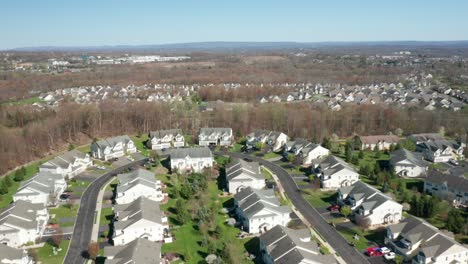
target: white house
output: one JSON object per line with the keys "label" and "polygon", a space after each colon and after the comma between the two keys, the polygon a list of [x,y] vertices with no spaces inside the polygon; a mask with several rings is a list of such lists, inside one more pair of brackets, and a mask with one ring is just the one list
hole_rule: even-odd
{"label": "white house", "polygon": [[49,218],[48,212],[46,208],[43,204],[35,204],[22,200],[14,202],[14,203],[0,214],[0,244],[4,244],[13,247],[18,247],[29,242],[35,242],[37,238],[41,237]]}
{"label": "white house", "polygon": [[236,208],[236,214],[243,228],[246,232],[254,234],[258,233],[262,233],[272,228],[277,225],[287,226],[290,220],[291,209],[288,205],[282,206],[279,202],[272,189],[262,190],[255,190],[249,187],[237,193],[234,197]]}
{"label": "white house", "polygon": [[302,158],[302,162],[304,165],[308,165],[312,164],[314,160],[322,159],[323,158],[329,155],[330,155],[330,150],[327,149],[318,144],[317,144],[312,143],[307,146],[303,148],[300,152],[299,156]]}
{"label": "white house", "polygon": [[148,171],[143,169],[138,169],[129,173],[121,174],[117,175],[118,183],[116,190],[116,196],[115,201],[119,204],[126,204],[132,202],[140,197],[145,197],[151,200],[156,201],[162,201],[164,197],[162,190],[161,182],[155,179],[154,173]]}
{"label": "white house", "polygon": [[320,162],[316,170],[321,182],[321,187],[325,189],[336,189],[345,186],[349,186],[359,180],[359,175],[354,168],[341,159],[337,157],[330,155]]}
{"label": "white house", "polygon": [[250,149],[254,148],[257,143],[260,142],[264,144],[272,150],[270,151],[276,152],[281,150],[288,140],[289,138],[287,135],[281,132],[272,131],[264,130],[256,130],[246,136],[246,148]]}
{"label": "white house", "polygon": [[286,264],[330,264],[337,263],[336,259],[331,254],[325,255],[321,255],[318,243],[311,239],[312,236],[309,229],[292,229],[280,225],[276,225],[271,229],[265,232],[259,236],[259,250],[262,263],[269,264],[278,264],[282,263]]}
{"label": "white house", "polygon": [[171,129],[169,130],[163,130],[153,131],[149,133],[149,139],[147,143],[148,148],[155,150],[165,149],[173,147],[185,147],[185,141],[184,136],[181,129]]}
{"label": "white house", "polygon": [[430,170],[425,180],[424,189],[425,192],[451,202],[455,205],[468,206],[468,178],[464,177],[464,175],[457,176],[447,173],[443,173],[436,170]]}
{"label": "white house", "polygon": [[247,187],[250,187],[254,189],[263,189],[265,186],[265,178],[261,172],[260,167],[258,162],[248,162],[240,159],[236,159],[230,163],[226,167],[226,176],[228,184],[228,191],[231,193],[236,193]]}
{"label": "white house", "polygon": [[400,221],[402,214],[403,206],[373,187],[357,180],[353,185],[339,188],[338,193],[338,204],[350,206],[354,213],[355,221],[362,226],[370,226],[393,223]]}
{"label": "white house", "polygon": [[453,238],[449,237],[441,232],[436,228],[423,220],[413,216],[409,216],[397,224],[391,225],[386,228],[385,244],[397,254],[401,255],[407,260],[413,259],[412,263],[431,264],[464,263],[468,263],[468,248],[456,242]]}
{"label": "white house", "polygon": [[210,149],[206,147],[199,147],[195,148],[183,148],[175,149],[171,152],[170,157],[171,170],[177,170],[183,172],[202,172],[206,168],[211,168],[213,165],[213,156]]}
{"label": "white house", "polygon": [[106,160],[106,161],[110,159],[121,157],[129,153],[134,153],[137,151],[136,147],[134,143],[128,135],[121,136],[100,140],[91,144],[91,148],[92,156],[99,159]]}
{"label": "white house", "polygon": [[130,242],[125,245],[115,246],[108,246],[104,247],[104,256],[106,257],[105,264],[122,264],[126,263],[143,264],[162,264],[161,257],[161,243],[155,242],[150,241],[142,238],[138,238]]}
{"label": "white house", "polygon": [[390,164],[395,172],[395,174],[404,177],[415,177],[424,176],[428,168],[428,163],[424,161],[421,153],[417,153],[409,151],[405,149],[400,149],[391,153]]}
{"label": "white house", "polygon": [[113,237],[114,245],[124,245],[138,238],[143,238],[152,241],[163,241],[165,232],[169,229],[167,218],[160,210],[159,203],[144,197],[141,197],[129,204],[115,205],[114,208],[115,217],[114,226],[114,232]]}
{"label": "white house", "polygon": [[296,155],[296,156],[299,155],[302,149],[312,144],[312,143],[308,141],[305,139],[297,139],[293,141],[289,141],[285,144],[284,151],[285,154],[290,153]]}
{"label": "white house", "polygon": [[417,145],[417,150],[422,152],[427,160],[437,163],[440,162],[447,162],[451,159],[464,158],[463,152],[465,147],[466,147],[465,143],[459,143],[453,140],[432,140],[430,141],[423,142]]}
{"label": "white house", "polygon": [[81,152],[77,150],[73,150],[65,153],[56,157],[55,158],[44,163],[39,167],[39,171],[47,172],[56,174],[60,174],[64,176],[72,177],[84,171],[89,167],[92,166],[93,162],[90,157],[89,154]]}
{"label": "white house", "polygon": [[396,145],[400,140],[399,136],[393,135],[375,135],[373,136],[361,136],[360,138],[361,144],[362,142],[361,149],[364,149],[362,150],[369,149],[374,150],[377,145],[379,150],[387,150],[389,149],[391,145]]}
{"label": "white house", "polygon": [[198,139],[199,139],[199,145],[202,146],[218,145],[223,146],[229,146],[232,144],[233,136],[232,129],[230,128],[201,128],[200,131]]}
{"label": "white house", "polygon": [[24,249],[17,249],[0,243],[0,263],[3,264],[32,264],[33,260],[28,256],[28,252]]}
{"label": "white house", "polygon": [[40,172],[27,181],[22,182],[18,190],[13,196],[13,201],[23,200],[28,201],[32,203],[40,203],[46,206],[51,205],[55,205],[60,195],[64,192],[67,187],[67,183],[62,175],[45,172]]}

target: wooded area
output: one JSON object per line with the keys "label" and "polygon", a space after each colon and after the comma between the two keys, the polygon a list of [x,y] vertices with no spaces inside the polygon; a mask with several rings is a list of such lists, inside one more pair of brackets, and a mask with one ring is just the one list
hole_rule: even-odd
{"label": "wooded area", "polygon": [[81,105],[68,103],[55,110],[38,111],[29,106],[12,106],[0,105],[0,174],[18,166],[63,148],[68,144],[89,143],[94,138],[125,134],[141,134],[158,129],[181,128],[186,133],[196,137],[200,127],[218,126],[232,127],[237,137],[245,135],[255,129],[268,129],[286,132],[291,138],[300,137],[320,142],[323,137],[330,137],[333,133],[340,137],[346,137],[355,134],[367,135],[378,134],[386,134],[399,128],[406,134],[439,131],[442,126],[447,136],[456,136],[466,133],[468,122],[466,110],[455,112],[444,110],[431,112],[415,108],[402,109],[379,105],[345,105],[341,111],[335,112],[324,106],[318,106],[308,103],[251,105],[238,105],[227,107],[220,107],[210,112],[199,112],[197,104],[188,101],[171,104],[140,102],[121,103],[112,101],[107,101],[98,105]]}

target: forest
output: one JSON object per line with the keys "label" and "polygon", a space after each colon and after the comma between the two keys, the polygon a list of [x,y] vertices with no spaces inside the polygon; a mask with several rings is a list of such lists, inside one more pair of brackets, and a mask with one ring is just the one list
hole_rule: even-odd
{"label": "forest", "polygon": [[67,103],[55,110],[38,111],[30,106],[18,106],[0,105],[0,168],[0,175],[18,166],[66,148],[70,144],[89,144],[93,139],[124,134],[139,135],[160,129],[181,128],[185,134],[192,135],[192,140],[196,138],[200,127],[231,127],[238,138],[256,129],[267,129],[286,132],[291,138],[305,138],[320,143],[324,137],[349,137],[357,134],[363,135],[386,134],[397,130],[405,135],[416,133],[444,131],[446,136],[456,138],[465,133],[468,126],[467,109],[456,112],[446,110],[436,111],[427,111],[416,108],[400,108],[378,105],[345,105],[341,111],[335,112],[324,106],[308,103],[255,105],[251,104],[238,104],[228,107],[218,107],[216,111],[200,112],[197,103],[188,100],[171,104],[140,102],[130,102],[125,104],[113,101],[105,101],[101,104],[83,105]]}

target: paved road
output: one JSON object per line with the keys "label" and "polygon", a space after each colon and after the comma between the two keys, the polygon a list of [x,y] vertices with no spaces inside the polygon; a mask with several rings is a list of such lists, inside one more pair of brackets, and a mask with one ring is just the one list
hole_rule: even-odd
{"label": "paved road", "polygon": [[83,264],[86,260],[86,252],[91,239],[92,227],[94,223],[94,216],[98,194],[103,185],[115,175],[131,167],[145,163],[148,158],[144,158],[124,165],[106,173],[93,181],[87,188],[83,194],[81,200],[81,204],[78,213],[68,252],[64,260],[64,263],[69,264]]}
{"label": "paved road", "polygon": [[277,175],[286,193],[294,205],[315,229],[347,263],[357,264],[358,263],[369,263],[368,259],[360,253],[353,247],[349,245],[347,241],[321,216],[319,212],[304,199],[291,175],[279,166],[274,163],[261,159],[261,158],[240,153],[227,153],[217,152],[216,155],[227,155],[238,158],[248,158],[259,163],[267,168]]}

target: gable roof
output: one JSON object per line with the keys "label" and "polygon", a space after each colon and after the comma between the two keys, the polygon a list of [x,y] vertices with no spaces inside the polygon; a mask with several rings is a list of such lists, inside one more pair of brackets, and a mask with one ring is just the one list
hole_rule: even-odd
{"label": "gable roof", "polygon": [[410,161],[413,164],[422,167],[427,167],[428,163],[424,161],[421,153],[412,152],[403,148],[402,148],[391,153],[391,161],[394,165],[395,164],[401,161],[406,160]]}
{"label": "gable roof", "polygon": [[163,138],[168,135],[176,136],[179,135],[183,135],[182,130],[180,129],[170,129],[168,130],[162,130],[152,131],[149,133],[149,137],[152,138],[156,137],[157,138]]}
{"label": "gable roof", "polygon": [[179,148],[172,150],[171,154],[170,155],[171,159],[183,159],[187,157],[187,156],[191,158],[208,158],[212,157],[212,153],[210,149],[206,147],[195,147],[193,148]]}
{"label": "gable roof", "polygon": [[244,160],[240,159],[234,159],[233,161],[229,163],[226,167],[226,176],[228,180],[229,181],[230,181],[241,175],[246,175],[260,180],[264,179],[264,175],[260,173],[259,164],[258,162],[248,162]]}
{"label": "gable roof", "polygon": [[[120,220],[115,222],[114,225],[116,230],[123,229],[138,221],[144,219],[156,223],[162,224],[162,219],[163,215],[160,210],[159,203],[142,196],[137,199],[129,204],[115,205],[114,210],[116,214]],[[125,220],[121,219],[128,218]]]}
{"label": "gable roof", "polygon": [[201,128],[200,131],[200,136],[204,135],[205,136],[215,135],[216,136],[228,136],[232,135],[232,129],[230,128]]}
{"label": "gable roof", "polygon": [[394,144],[398,143],[400,139],[398,136],[394,135],[375,135],[371,136],[360,136],[360,141],[361,139],[362,144],[376,144],[380,142],[384,142],[392,144]]}
{"label": "gable roof", "polygon": [[135,264],[159,264],[161,260],[160,258],[161,252],[161,244],[157,242],[152,242],[146,239],[139,238],[132,241],[125,245],[117,246],[106,246],[104,249],[104,254],[107,258],[105,263],[120,264],[134,263]]}
{"label": "gable roof", "polygon": [[449,173],[443,173],[437,170],[430,170],[425,181],[431,183],[439,185],[447,185],[448,189],[452,189],[457,190],[463,192],[468,192],[468,179],[463,176],[456,176]]}
{"label": "gable roof", "polygon": [[273,190],[269,189],[265,190],[254,190],[248,187],[237,193],[234,197],[238,204],[240,209],[243,211],[244,215],[249,219],[265,208],[273,211],[279,213],[286,213],[291,212],[289,206],[281,206]]}
{"label": "gable roof", "polygon": [[419,142],[420,142],[436,140],[443,140],[444,138],[440,135],[436,133],[422,133],[418,134],[413,134],[408,137],[414,141]]}
{"label": "gable roof", "polygon": [[21,183],[20,186],[15,194],[16,195],[21,195],[19,192],[24,189],[27,188],[34,190],[38,193],[53,193],[55,190],[55,183],[58,181],[64,180],[64,179],[63,175],[46,172],[40,172],[35,175],[35,176],[28,180]]}
{"label": "gable roof", "polygon": [[452,148],[452,149],[456,150],[461,146],[456,141],[452,140],[431,140],[433,141],[428,141],[418,144],[418,146],[424,149],[434,152],[438,150],[444,150],[448,147]]}
{"label": "gable roof", "polygon": [[113,137],[100,140],[95,143],[97,145],[101,148],[110,147],[112,148],[113,147],[119,143],[123,143],[126,144],[131,141],[132,141],[130,137],[127,135],[123,135],[121,136]]}
{"label": "gable roof", "polygon": [[75,149],[62,154],[58,156],[53,159],[46,162],[39,167],[46,168],[54,168],[58,167],[66,169],[67,168],[72,164],[74,163],[76,159],[82,159],[86,158],[86,154],[82,152]]}
{"label": "gable roof", "polygon": [[[0,243],[0,263],[16,263],[15,260],[20,260],[27,255],[26,251],[23,249],[18,249],[10,247],[6,245]],[[13,261],[14,262],[2,262],[2,259]]]}
{"label": "gable roof", "polygon": [[36,229],[38,225],[36,219],[38,211],[45,209],[45,206],[41,204],[36,204],[28,202],[29,201],[18,200],[9,208],[0,214],[0,225],[6,224],[26,229]]}

